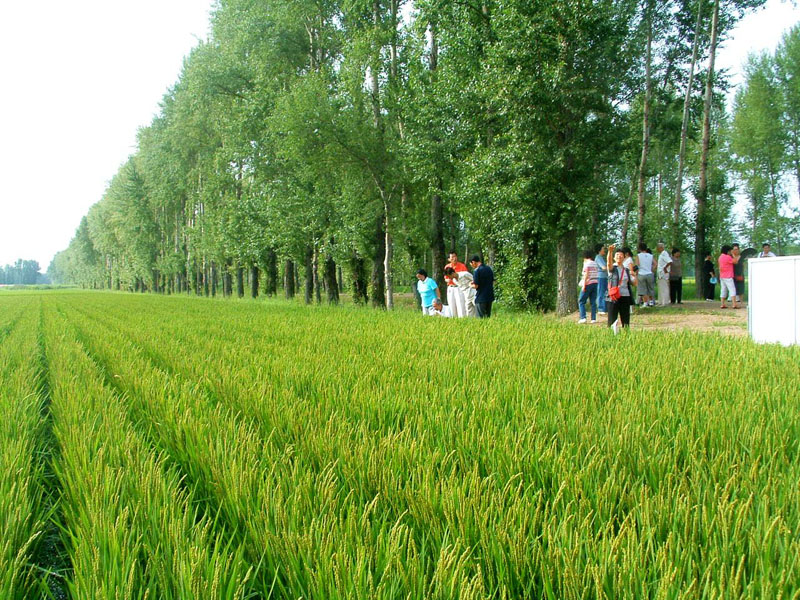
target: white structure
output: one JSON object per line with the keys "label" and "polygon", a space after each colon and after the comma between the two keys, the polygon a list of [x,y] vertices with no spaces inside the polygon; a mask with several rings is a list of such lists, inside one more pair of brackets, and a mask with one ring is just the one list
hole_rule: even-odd
{"label": "white structure", "polygon": [[800,256],[770,258],[753,258],[748,261],[749,281],[748,328],[753,341],[763,343],[779,343],[785,345],[800,344]]}

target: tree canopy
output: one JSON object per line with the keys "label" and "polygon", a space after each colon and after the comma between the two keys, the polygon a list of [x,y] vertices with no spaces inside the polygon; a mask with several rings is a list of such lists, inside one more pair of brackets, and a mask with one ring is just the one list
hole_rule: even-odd
{"label": "tree canopy", "polygon": [[[578,250],[610,241],[662,240],[693,256],[692,234],[702,228],[703,251],[741,234],[787,247],[797,239],[796,217],[787,210],[786,177],[800,179],[799,30],[789,33],[775,56],[752,58],[732,116],[725,109],[726,78],[709,63],[717,46],[741,16],[764,2],[737,0],[606,0],[577,2],[469,0],[462,2],[427,0],[217,0],[208,37],[187,56],[180,78],[164,97],[159,114],[138,135],[138,151],[117,171],[105,194],[82,221],[69,247],[57,255],[49,270],[56,280],[92,287],[206,294],[276,294],[280,286],[291,297],[304,280],[306,301],[335,301],[347,290],[355,302],[392,308],[394,292],[411,286],[416,268],[424,267],[440,280],[446,250],[482,254],[497,272],[499,298],[515,307],[574,310]],[[731,214],[738,192],[747,195],[751,212],[738,224]]]}

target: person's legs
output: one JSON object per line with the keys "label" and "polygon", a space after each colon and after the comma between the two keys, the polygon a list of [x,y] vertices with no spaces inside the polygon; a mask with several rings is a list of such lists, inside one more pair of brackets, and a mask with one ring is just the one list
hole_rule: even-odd
{"label": "person's legs", "polygon": [[478,318],[486,318],[490,317],[491,313],[491,303],[476,303],[476,309]]}
{"label": "person's legs", "polygon": [[679,277],[676,281],[676,300],[678,304],[682,304],[682,277]]}
{"label": "person's legs", "polygon": [[664,278],[659,278],[658,281],[658,299],[661,306],[667,306],[669,303],[669,281]]}
{"label": "person's legs", "polygon": [[623,328],[629,327],[630,319],[630,312],[631,298],[625,296],[620,298],[619,305],[619,317]]}
{"label": "person's legs", "polygon": [[579,313],[581,321],[585,321],[586,317],[586,308],[585,304],[589,296],[589,287],[581,291],[579,298]]}
{"label": "person's legs", "polygon": [[587,292],[589,297],[591,309],[591,320],[594,322],[597,318],[597,290],[598,284],[595,283],[587,286]]}
{"label": "person's legs", "polygon": [[609,301],[607,304],[608,309],[607,322],[608,327],[611,327],[616,321],[618,317],[618,307],[619,301]]}
{"label": "person's legs", "polygon": [[466,312],[463,294],[460,289],[454,286],[448,286],[447,291],[447,299],[454,317],[462,318],[466,316]]}
{"label": "person's legs", "polygon": [[670,304],[675,304],[677,301],[677,280],[671,279],[669,280],[670,296]]}
{"label": "person's legs", "polygon": [[606,299],[606,295],[608,280],[606,279],[599,279],[598,281],[596,298],[597,300],[598,309],[600,313],[607,313]]}
{"label": "person's legs", "polygon": [[722,278],[721,281],[721,289],[720,293],[721,303],[721,307],[727,308],[726,303],[726,298],[734,302],[735,303],[734,296],[735,298],[735,287],[734,283],[733,278]]}

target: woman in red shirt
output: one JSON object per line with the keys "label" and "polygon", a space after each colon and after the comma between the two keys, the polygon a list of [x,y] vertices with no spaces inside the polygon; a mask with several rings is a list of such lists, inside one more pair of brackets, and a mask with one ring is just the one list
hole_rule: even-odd
{"label": "woman in red shirt", "polygon": [[732,301],[732,308],[739,309],[736,299],[736,293],[734,277],[734,265],[739,262],[740,256],[735,257],[731,255],[732,247],[728,245],[723,245],[721,249],[721,253],[718,260],[721,289],[720,287],[721,306],[722,310],[728,308],[726,304],[726,289],[727,291],[727,298]]}

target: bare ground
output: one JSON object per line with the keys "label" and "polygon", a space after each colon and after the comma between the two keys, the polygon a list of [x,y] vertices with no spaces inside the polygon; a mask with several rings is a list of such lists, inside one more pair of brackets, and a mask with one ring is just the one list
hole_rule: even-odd
{"label": "bare ground", "polygon": [[[736,311],[729,307],[721,310],[719,302],[692,301],[685,301],[681,304],[664,307],[635,308],[631,320],[631,329],[644,330],[688,330],[704,332],[716,332],[728,335],[741,336],[747,335],[747,310],[746,305]],[[607,317],[598,315],[598,323],[594,325],[587,324],[594,327],[607,325]],[[577,312],[564,318],[577,323],[579,316]]]}

